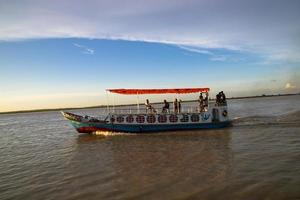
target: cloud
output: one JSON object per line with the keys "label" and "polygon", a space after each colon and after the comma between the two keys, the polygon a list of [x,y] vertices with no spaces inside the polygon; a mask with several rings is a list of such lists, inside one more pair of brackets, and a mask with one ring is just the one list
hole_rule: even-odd
{"label": "cloud", "polygon": [[[226,55],[218,53],[218,49],[214,48],[206,48],[206,49],[193,46],[183,45],[175,45],[178,47],[186,51],[198,54],[207,55],[209,60],[214,61],[223,62],[227,61],[234,62],[242,61],[244,59],[240,56],[242,55]],[[231,51],[227,51],[227,53],[229,52],[233,52],[233,50],[229,50]]]}
{"label": "cloud", "polygon": [[212,61],[225,61],[227,60],[227,56],[223,55],[217,55],[211,51],[194,47],[182,45],[178,45],[176,46],[186,51],[192,52],[194,53],[206,55],[210,57],[209,59]]}
{"label": "cloud", "polygon": [[178,47],[184,50],[196,53],[207,55],[214,55],[211,51],[200,49],[193,47],[195,48],[191,47],[182,45],[177,45]]}
{"label": "cloud", "polygon": [[217,56],[213,56],[210,60],[215,61],[224,61],[228,60],[228,56],[224,55],[215,55]]}
{"label": "cloud", "polygon": [[82,49],[82,53],[87,54],[93,55],[95,51],[94,50],[82,45],[76,44],[78,43],[73,43],[73,45],[81,49]]}
{"label": "cloud", "polygon": [[[186,0],[173,1],[165,0],[129,0],[125,2],[121,0],[90,0],[84,3],[79,0],[54,0],[50,1],[24,0],[17,3],[13,1],[0,1],[0,39],[5,41],[41,38],[65,38],[74,37],[85,38],[118,39],[136,41],[142,41],[184,45],[210,49],[217,48],[241,51],[255,52],[271,62],[281,61],[300,62],[300,21],[300,1],[294,0],[287,2],[279,0]],[[213,58],[220,61],[225,60],[227,56]],[[205,53],[204,51],[198,53]]]}
{"label": "cloud", "polygon": [[288,82],[287,84],[286,82],[285,89],[292,89],[296,88],[296,86],[291,84],[291,83]]}

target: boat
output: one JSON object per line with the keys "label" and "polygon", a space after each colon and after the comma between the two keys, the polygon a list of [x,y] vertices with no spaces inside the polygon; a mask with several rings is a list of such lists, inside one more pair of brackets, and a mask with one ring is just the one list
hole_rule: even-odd
{"label": "boat", "polygon": [[[61,111],[63,117],[69,121],[79,133],[92,133],[100,131],[111,132],[142,133],[185,130],[225,128],[231,124],[229,119],[228,110],[226,101],[213,103],[212,105],[207,101],[207,105],[201,107],[197,106],[193,108],[172,110],[170,109],[161,111],[155,110],[150,110],[143,107],[142,109],[138,101],[136,110],[131,109],[118,111],[113,105],[113,108],[107,105],[107,113],[100,117],[95,117],[86,115],[84,116],[69,112]],[[177,94],[203,93],[207,94],[207,100],[208,98],[209,88],[174,88],[172,89],[107,89],[108,92],[117,94],[128,95],[138,95],[155,94]]]}

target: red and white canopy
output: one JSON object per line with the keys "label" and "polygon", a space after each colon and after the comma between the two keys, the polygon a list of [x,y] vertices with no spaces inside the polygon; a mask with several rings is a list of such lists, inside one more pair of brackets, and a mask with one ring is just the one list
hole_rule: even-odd
{"label": "red and white canopy", "polygon": [[166,94],[170,93],[181,94],[195,93],[200,92],[209,92],[210,89],[208,88],[174,88],[172,89],[107,89],[107,91],[114,93],[122,94],[127,95],[147,94]]}

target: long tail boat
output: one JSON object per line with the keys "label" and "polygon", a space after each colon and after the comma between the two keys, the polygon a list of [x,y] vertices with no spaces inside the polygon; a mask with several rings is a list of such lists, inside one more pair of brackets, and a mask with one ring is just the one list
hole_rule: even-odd
{"label": "long tail boat", "polygon": [[[227,102],[218,102],[212,106],[207,105],[204,109],[199,107],[194,109],[186,110],[175,110],[171,111],[169,110],[162,112],[151,111],[144,109],[140,109],[139,102],[137,105],[137,112],[135,113],[131,111],[126,113],[119,113],[114,110],[116,109],[111,110],[103,117],[84,116],[62,111],[64,118],[70,121],[70,122],[79,133],[91,133],[99,131],[119,132],[136,133],[171,131],[180,130],[203,129],[225,128],[231,124],[229,119],[227,106]],[[208,96],[209,88],[176,88],[172,89],[108,89],[108,92],[126,95],[164,94],[179,94],[202,93],[206,93]]]}

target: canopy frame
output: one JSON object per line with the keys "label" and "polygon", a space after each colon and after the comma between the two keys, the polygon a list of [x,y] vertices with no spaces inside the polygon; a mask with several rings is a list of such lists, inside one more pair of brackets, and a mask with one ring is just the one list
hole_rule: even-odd
{"label": "canopy frame", "polygon": [[[182,94],[199,93],[197,92],[204,93],[208,93],[210,90],[210,88],[173,88],[169,89],[107,89],[105,93],[110,92],[114,94],[132,95],[136,95],[137,99],[137,108],[139,114],[140,112],[139,99],[139,95],[148,94],[178,94]],[[113,102],[113,112],[115,108],[114,107],[115,102]],[[114,99],[113,97],[113,101],[115,101]],[[109,111],[109,107],[108,105],[108,109]]]}

